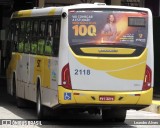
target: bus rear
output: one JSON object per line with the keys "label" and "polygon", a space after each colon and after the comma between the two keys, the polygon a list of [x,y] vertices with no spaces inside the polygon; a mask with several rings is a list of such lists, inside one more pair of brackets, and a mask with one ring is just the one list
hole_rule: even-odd
{"label": "bus rear", "polygon": [[149,9],[123,7],[101,6],[102,7],[96,6],[90,7],[87,4],[86,7],[81,8],[81,6],[74,6],[68,9],[64,9],[62,16],[62,28],[68,30],[67,34],[62,31],[61,36],[59,59],[59,85],[58,89],[59,93],[59,103],[63,106],[83,109],[90,111],[93,107],[95,111],[97,110],[102,110],[102,115],[103,119],[108,118],[107,113],[111,112],[111,115],[115,115],[114,111],[122,112],[122,116],[118,119],[124,120],[127,109],[140,109],[150,105],[152,101],[153,85],[153,55],[152,22],[152,15]]}

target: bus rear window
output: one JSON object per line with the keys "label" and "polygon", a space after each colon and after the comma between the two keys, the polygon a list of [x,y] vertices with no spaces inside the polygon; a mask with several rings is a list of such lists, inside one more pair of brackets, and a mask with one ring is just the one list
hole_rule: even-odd
{"label": "bus rear window", "polygon": [[123,45],[132,45],[136,46],[145,47],[146,46],[148,30],[148,13],[144,11],[127,10],[123,10],[117,9],[116,10],[110,9],[87,9],[79,10],[81,9],[75,10],[71,9],[73,10],[69,10],[69,18],[68,16],[69,24],[69,29],[68,27],[69,35],[68,33],[69,42],[70,46],[77,45],[90,45],[94,46],[99,45],[116,45],[114,44]]}

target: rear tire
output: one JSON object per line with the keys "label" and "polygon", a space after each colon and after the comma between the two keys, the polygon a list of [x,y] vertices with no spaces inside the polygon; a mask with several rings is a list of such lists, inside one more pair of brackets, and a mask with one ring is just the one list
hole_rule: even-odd
{"label": "rear tire", "polygon": [[38,87],[37,90],[37,115],[38,119],[43,119],[43,107],[41,101],[41,96],[40,87]]}
{"label": "rear tire", "polygon": [[114,109],[113,111],[113,109],[109,110],[103,109],[102,112],[102,117],[103,121],[107,122],[111,121],[124,122],[126,117],[126,110],[122,109],[117,109],[119,110]]}
{"label": "rear tire", "polygon": [[103,121],[107,122],[111,122],[114,121],[114,117],[113,112],[112,110],[104,109],[102,111],[102,117]]}
{"label": "rear tire", "polygon": [[25,100],[19,97],[17,97],[16,88],[16,81],[15,74],[13,74],[13,96],[16,101],[17,107],[20,108],[26,107],[26,103]]}
{"label": "rear tire", "polygon": [[13,78],[12,83],[13,81],[12,85],[13,89],[13,96],[16,100],[16,85],[15,74],[13,74]]}

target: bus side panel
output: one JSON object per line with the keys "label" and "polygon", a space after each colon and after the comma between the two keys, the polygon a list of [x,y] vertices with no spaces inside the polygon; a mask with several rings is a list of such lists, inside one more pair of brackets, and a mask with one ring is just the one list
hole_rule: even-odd
{"label": "bus side panel", "polygon": [[12,85],[13,80],[12,82],[13,78],[13,74],[16,70],[17,63],[16,59],[17,61],[17,57],[15,53],[12,53],[12,56],[9,64],[6,72],[7,78],[7,89],[8,93],[12,95],[13,91],[12,93],[13,90]]}
{"label": "bus side panel", "polygon": [[150,19],[149,17],[148,27],[149,25],[148,30],[148,37],[147,46],[146,46],[148,49],[147,64],[150,68],[152,72],[152,84],[151,85],[153,88],[154,84],[154,51],[153,44],[154,46],[153,39],[153,27],[152,14],[150,10],[148,10],[148,12]]}
{"label": "bus side panel", "polygon": [[17,71],[19,66],[17,65],[19,65],[20,57],[21,55],[16,53],[12,53],[12,55],[11,60],[9,64],[6,72],[7,78],[7,89],[8,93],[12,95],[13,93],[13,89],[12,85],[13,79],[13,73],[15,73],[15,79],[17,84],[17,79],[18,75]]}
{"label": "bus side panel", "polygon": [[40,85],[42,101],[42,104],[49,107],[53,107],[53,106],[57,105],[58,101],[57,96],[57,72],[58,62],[57,58],[44,56],[44,57],[40,56],[32,56],[31,59],[31,65],[34,65],[33,68],[35,70],[31,71],[31,75],[30,82],[32,83],[31,88],[32,91],[29,92],[35,92],[35,95],[31,94],[30,93],[31,97],[30,100],[36,101],[37,87],[37,80],[40,79]]}

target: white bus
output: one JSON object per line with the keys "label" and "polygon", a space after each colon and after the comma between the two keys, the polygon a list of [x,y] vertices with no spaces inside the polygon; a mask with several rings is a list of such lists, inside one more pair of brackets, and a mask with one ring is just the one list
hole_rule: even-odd
{"label": "white bus", "polygon": [[102,117],[104,121],[114,119],[117,121],[124,121],[126,116],[126,110],[131,109],[139,110],[150,105],[152,101],[153,87],[153,77],[154,71],[153,52],[152,15],[150,10],[146,8],[130,7],[106,5],[102,3],[97,3],[93,4],[82,4],[60,7],[49,7],[37,9],[24,10],[13,13],[9,27],[8,41],[12,44],[13,52],[7,71],[7,87],[10,94],[16,97],[18,106],[21,107],[24,99],[37,103],[37,112],[38,118],[42,117],[43,109],[43,105],[55,109],[69,109],[83,111],[87,111],[90,113],[102,113]]}

